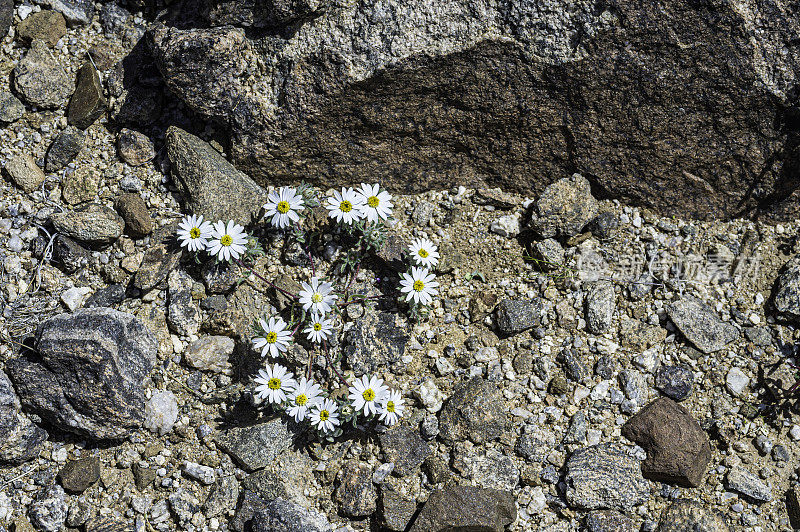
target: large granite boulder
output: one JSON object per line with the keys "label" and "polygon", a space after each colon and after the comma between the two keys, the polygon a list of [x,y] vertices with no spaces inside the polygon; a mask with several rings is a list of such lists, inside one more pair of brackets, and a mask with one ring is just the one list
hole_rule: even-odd
{"label": "large granite boulder", "polygon": [[7,370],[16,388],[23,406],[59,428],[96,440],[112,440],[125,438],[142,425],[144,420],[145,398],[143,383],[155,364],[158,345],[155,337],[139,319],[130,314],[107,308],[91,308],[56,316],[42,323],[36,333],[36,354],[10,360],[6,363]]}
{"label": "large granite boulder", "polygon": [[[231,156],[237,166],[261,183],[296,182],[299,177],[328,186],[357,182],[366,174],[396,190],[412,191],[460,183],[537,194],[549,183],[579,171],[597,192],[672,214],[724,217],[759,209],[785,217],[798,210],[797,136],[784,126],[797,104],[796,85],[800,76],[800,7],[789,0],[728,1],[654,3],[637,0],[595,1],[475,0],[348,2],[323,6],[319,0],[284,0],[280,2],[207,2],[185,4],[194,12],[177,14],[181,21],[154,23],[149,34],[155,59],[168,87],[192,109],[227,125],[231,133]],[[192,25],[183,22],[196,12],[207,16]],[[273,31],[252,31],[252,27],[270,27]]]}

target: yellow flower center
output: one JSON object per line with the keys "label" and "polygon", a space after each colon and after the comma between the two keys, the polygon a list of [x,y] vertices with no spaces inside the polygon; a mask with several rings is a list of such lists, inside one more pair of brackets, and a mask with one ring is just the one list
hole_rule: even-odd
{"label": "yellow flower center", "polygon": [[266,334],[266,338],[265,338],[267,343],[274,344],[277,340],[277,333],[275,332],[269,332]]}
{"label": "yellow flower center", "polygon": [[290,209],[290,204],[286,201],[280,201],[277,205],[277,211],[282,214],[286,214]]}
{"label": "yellow flower center", "polygon": [[420,249],[418,252],[418,255],[422,258],[426,258],[429,256],[429,252],[428,251],[424,249]]}
{"label": "yellow flower center", "polygon": [[417,292],[421,292],[424,288],[424,282],[420,280],[416,280],[413,285],[413,289]]}
{"label": "yellow flower center", "polygon": [[322,327],[323,326],[319,323],[314,323],[313,326],[313,330],[316,331],[321,331]]}
{"label": "yellow flower center", "polygon": [[362,394],[363,399],[368,402],[374,400],[375,398],[375,392],[371,389],[367,388]]}
{"label": "yellow flower center", "polygon": [[314,293],[311,298],[311,301],[314,303],[319,303],[323,301],[323,296],[319,293]]}
{"label": "yellow flower center", "polygon": [[345,200],[340,203],[340,208],[341,212],[346,213],[351,212],[353,207],[351,202],[347,200]]}
{"label": "yellow flower center", "polygon": [[391,400],[387,402],[386,406],[386,410],[391,413],[394,413],[395,411],[395,403]]}
{"label": "yellow flower center", "polygon": [[269,389],[273,390],[277,390],[281,388],[281,380],[277,378],[272,378],[268,381],[268,385]]}
{"label": "yellow flower center", "polygon": [[330,415],[329,411],[325,410],[321,410],[319,414],[319,419],[322,421],[326,421],[329,419]]}
{"label": "yellow flower center", "polygon": [[231,236],[226,234],[225,236],[224,234],[220,240],[220,244],[223,246],[228,247],[232,245],[233,241],[232,237]]}
{"label": "yellow flower center", "polygon": [[380,202],[378,197],[376,196],[372,196],[368,198],[367,202],[368,206],[372,208],[376,208],[378,206]]}
{"label": "yellow flower center", "polygon": [[196,239],[200,237],[201,236],[201,232],[198,227],[194,227],[190,230],[189,234],[192,239]]}
{"label": "yellow flower center", "polygon": [[304,406],[308,401],[308,397],[304,394],[299,394],[295,399],[295,404],[298,406]]}

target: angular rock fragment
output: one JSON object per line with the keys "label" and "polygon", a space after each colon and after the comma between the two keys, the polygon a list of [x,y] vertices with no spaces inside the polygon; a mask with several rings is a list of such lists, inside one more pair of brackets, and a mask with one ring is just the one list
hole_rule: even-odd
{"label": "angular rock fragment", "polygon": [[61,314],[41,323],[36,334],[36,358],[18,358],[7,361],[7,370],[25,407],[63,430],[98,440],[112,440],[124,438],[143,425],[145,403],[143,383],[156,363],[157,340],[146,327],[133,315],[107,308],[80,309],[73,314]]}
{"label": "angular rock fragment", "polygon": [[667,313],[672,321],[689,341],[700,350],[707,354],[718,351],[739,337],[739,331],[731,324],[721,320],[708,305],[695,298],[688,296],[665,306]]}
{"label": "angular rock fragment", "polygon": [[707,435],[686,409],[670,399],[663,397],[651,403],[628,420],[622,428],[622,435],[646,449],[647,457],[642,463],[641,469],[644,476],[653,480],[678,484],[689,487],[699,487],[711,457],[711,446]]}

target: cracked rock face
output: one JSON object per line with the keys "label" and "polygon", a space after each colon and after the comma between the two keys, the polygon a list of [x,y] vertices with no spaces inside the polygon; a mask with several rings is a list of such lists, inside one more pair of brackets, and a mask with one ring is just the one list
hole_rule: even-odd
{"label": "cracked rock face", "polygon": [[299,175],[325,186],[357,182],[366,174],[398,191],[446,188],[455,182],[471,186],[501,186],[503,190],[540,194],[547,184],[580,171],[597,192],[671,214],[726,217],[759,209],[780,218],[799,210],[790,197],[798,186],[797,135],[787,118],[798,103],[792,88],[800,75],[799,7],[785,0],[718,0],[706,3],[674,2],[664,5],[628,0],[610,2],[550,0],[403,2],[389,1],[359,2],[320,10],[317,2],[285,1],[268,8],[244,1],[233,11],[206,9],[206,20],[189,27],[160,22],[151,27],[150,38],[156,61],[168,87],[193,109],[230,127],[234,164],[262,183],[290,182]]}
{"label": "cracked rock face", "polygon": [[111,440],[124,438],[141,426],[144,420],[145,399],[143,383],[155,364],[158,345],[154,336],[139,319],[130,314],[107,308],[81,309],[73,314],[61,314],[42,323],[36,334],[36,354],[7,361],[7,370],[25,407],[61,429],[97,440]]}

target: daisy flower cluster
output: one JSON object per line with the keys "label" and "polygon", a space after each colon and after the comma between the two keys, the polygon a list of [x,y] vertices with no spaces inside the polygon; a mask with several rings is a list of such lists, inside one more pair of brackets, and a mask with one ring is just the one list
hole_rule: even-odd
{"label": "daisy flower cluster", "polygon": [[[196,215],[187,216],[180,222],[177,237],[181,246],[194,253],[204,252],[220,261],[234,261],[291,299],[291,308],[282,316],[277,314],[259,319],[252,344],[263,358],[276,359],[285,356],[292,342],[300,342],[323,353],[329,366],[333,366],[328,354],[345,317],[341,310],[353,303],[365,300],[366,296],[351,294],[350,287],[355,279],[364,256],[368,251],[381,249],[387,229],[392,222],[393,196],[377,184],[362,184],[358,187],[343,187],[322,198],[307,185],[279,188],[269,192],[263,210],[265,221],[287,239],[300,244],[308,254],[312,273],[296,293],[289,292],[265,279],[250,268],[241,258],[260,250],[258,239],[249,236],[243,227],[232,221],[209,222]],[[331,371],[347,389],[347,395],[328,393],[324,382],[314,382],[310,359],[306,371],[296,375],[285,365],[273,361],[260,371],[255,379],[257,397],[298,422],[309,423],[322,438],[331,439],[341,434],[344,425],[361,421],[378,421],[390,427],[404,415],[405,402],[400,392],[389,388],[381,378],[373,375],[353,376],[346,380],[334,366]],[[413,315],[423,314],[438,293],[438,284],[434,272],[440,258],[437,245],[423,236],[412,241],[408,247],[409,269],[401,273],[398,287],[399,300],[408,304]],[[343,267],[329,275],[318,275],[308,243],[312,241],[311,232],[304,228],[304,221],[316,208],[322,208],[336,227],[332,230],[347,242]]]}
{"label": "daisy flower cluster", "polygon": [[381,378],[364,376],[355,380],[348,388],[349,396],[345,399],[336,400],[327,396],[321,387],[311,379],[303,377],[298,381],[286,367],[277,364],[261,369],[255,380],[256,386],[255,390],[259,398],[282,410],[297,423],[307,422],[325,437],[340,435],[343,422],[351,420],[355,422],[358,415],[370,419],[377,416],[378,420],[388,426],[394,425],[404,413],[406,403],[399,392],[389,389]]}
{"label": "daisy flower cluster", "polygon": [[191,215],[184,218],[178,225],[177,236],[180,245],[193,252],[206,251],[209,255],[214,256],[217,260],[226,262],[239,259],[247,251],[248,236],[243,227],[233,221],[218,221],[213,224],[204,220],[203,216]]}

